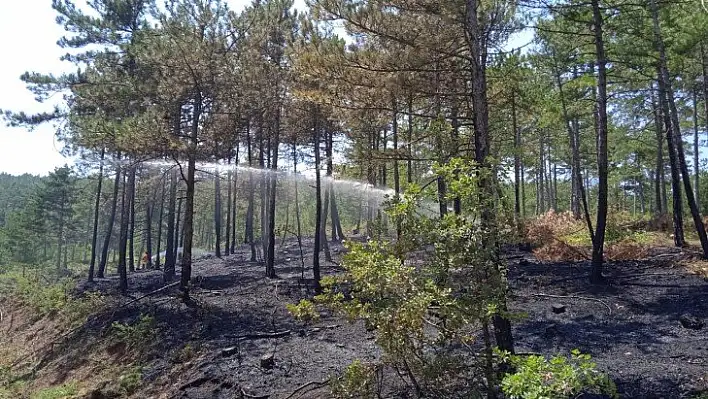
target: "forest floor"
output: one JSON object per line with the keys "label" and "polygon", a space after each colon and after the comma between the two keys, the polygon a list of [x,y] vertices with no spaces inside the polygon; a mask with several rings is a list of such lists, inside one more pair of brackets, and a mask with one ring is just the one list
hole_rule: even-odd
{"label": "forest floor", "polygon": [[[80,328],[46,339],[47,322],[23,323],[20,309],[9,310],[5,301],[5,322],[0,322],[0,341],[25,351],[28,358],[39,349],[45,353],[33,367],[36,385],[55,386],[75,381],[86,398],[107,398],[130,392],[134,398],[328,398],[328,387],[321,382],[341,372],[353,359],[376,360],[381,354],[372,334],[360,323],[352,324],[326,313],[318,322],[305,326],[290,317],[285,306],[311,294],[301,280],[301,258],[296,240],[287,240],[277,255],[278,279],[265,279],[263,264],[247,262],[251,252],[245,246],[226,258],[204,258],[194,263],[194,303],[186,304],[178,298],[176,289],[165,290],[136,301],[113,294],[117,284],[115,276],[81,285],[78,290],[100,290],[116,301],[109,310],[90,318]],[[513,295],[509,310],[528,315],[513,327],[518,351],[553,355],[577,348],[592,355],[600,369],[609,373],[624,398],[688,398],[708,389],[708,325],[698,329],[686,328],[680,320],[682,315],[708,320],[708,281],[678,265],[689,255],[668,248],[655,250],[647,260],[610,263],[607,268],[610,284],[604,288],[587,285],[588,263],[538,263],[530,253],[507,253]],[[112,322],[134,323],[143,313],[155,319],[153,330],[139,332],[135,348],[109,340]],[[161,271],[139,271],[130,275],[131,298],[138,298],[163,286]],[[143,381],[134,389],[125,388],[132,368]],[[338,273],[336,264],[325,263],[323,274]],[[342,246],[332,245],[334,260],[341,258]],[[312,254],[306,250],[303,257],[308,268]],[[7,328],[8,318],[17,320]],[[303,247],[312,248],[308,239]]]}

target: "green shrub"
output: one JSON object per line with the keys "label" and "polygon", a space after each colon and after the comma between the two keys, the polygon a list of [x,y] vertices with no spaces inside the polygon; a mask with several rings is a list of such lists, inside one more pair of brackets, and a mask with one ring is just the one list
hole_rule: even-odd
{"label": "green shrub", "polygon": [[376,367],[370,364],[366,364],[358,359],[352,362],[346,369],[342,375],[331,379],[329,383],[332,395],[337,398],[373,398],[377,397],[376,371]]}
{"label": "green shrub", "polygon": [[101,309],[105,304],[104,298],[98,293],[88,293],[82,297],[74,297],[70,294],[71,290],[75,285],[75,281],[71,279],[65,279],[54,282],[44,279],[38,274],[29,272],[24,274],[18,271],[12,271],[5,274],[0,274],[0,294],[4,294],[31,308],[38,317],[50,316],[57,317],[70,328],[83,321],[88,315]]}
{"label": "green shrub", "polygon": [[122,393],[126,395],[130,395],[134,393],[142,384],[142,367],[133,367],[120,375],[118,383],[119,388]]}
{"label": "green shrub", "polygon": [[577,350],[573,350],[570,357],[556,356],[549,360],[541,356],[513,356],[509,358],[516,369],[515,373],[506,375],[502,381],[502,390],[510,399],[550,399],[571,398],[583,393],[598,393],[617,397],[616,388],[608,376],[598,371],[595,364],[591,360],[590,355],[582,354]]}
{"label": "green shrub", "polygon": [[[505,227],[498,225],[495,215],[486,214],[490,223],[487,227],[478,221],[480,214],[490,208],[488,201],[478,196],[476,176],[480,169],[474,164],[453,160],[447,165],[434,168],[448,183],[449,199],[459,198],[465,212],[459,215],[450,212],[444,218],[420,212],[426,200],[426,192],[412,185],[400,198],[394,198],[387,203],[388,224],[399,228],[400,234],[397,240],[387,240],[383,234],[376,234],[365,244],[349,243],[341,264],[345,273],[322,279],[323,293],[315,298],[317,302],[353,320],[362,320],[375,331],[376,343],[383,349],[382,366],[393,369],[420,396],[458,394],[461,388],[469,395],[478,394],[487,385],[496,385],[496,375],[491,340],[482,343],[487,356],[478,356],[479,349],[468,345],[479,330],[490,332],[491,319],[497,315],[510,316],[505,310],[506,290],[505,265],[499,260],[495,248]],[[338,383],[344,397],[363,395],[355,389],[369,390],[373,377],[370,367],[355,363]]]}
{"label": "green shrub", "polygon": [[319,312],[316,309],[313,302],[303,299],[297,304],[287,304],[286,307],[290,314],[295,318],[306,323],[319,320],[320,316]]}
{"label": "green shrub", "polygon": [[157,329],[154,317],[149,315],[141,314],[135,322],[131,324],[117,322],[113,322],[112,327],[112,331],[114,336],[117,341],[125,344],[127,349],[140,349],[150,344],[151,344],[157,333]]}

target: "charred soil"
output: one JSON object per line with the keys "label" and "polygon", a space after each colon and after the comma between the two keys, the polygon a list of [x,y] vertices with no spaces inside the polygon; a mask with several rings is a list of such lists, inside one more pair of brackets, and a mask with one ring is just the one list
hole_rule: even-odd
{"label": "charred soil", "polygon": [[[67,332],[49,328],[51,320],[28,322],[21,315],[20,308],[8,313],[9,302],[0,300],[5,313],[0,326],[0,340],[16,350],[15,357],[29,359],[24,366],[38,386],[77,383],[79,396],[97,398],[128,396],[139,398],[322,398],[330,396],[325,380],[340,373],[355,359],[374,360],[382,356],[372,333],[360,323],[351,324],[331,314],[323,314],[319,321],[306,325],[295,321],[288,313],[285,305],[312,296],[309,278],[312,253],[306,249],[302,258],[296,241],[287,241],[281,246],[276,263],[278,278],[266,279],[263,264],[249,262],[250,250],[247,246],[224,258],[207,257],[194,262],[192,300],[185,304],[175,286],[154,293],[166,285],[159,270],[139,271],[130,275],[130,297],[120,297],[116,291],[117,281],[112,277],[77,286],[77,295],[99,290],[110,300],[104,310],[89,317],[83,325]],[[623,398],[689,398],[708,390],[708,326],[699,326],[708,320],[708,281],[677,266],[684,254],[666,250],[644,260],[609,263],[606,271],[610,285],[600,287],[588,285],[589,263],[540,263],[527,253],[508,253],[512,294],[509,310],[527,315],[513,327],[518,351],[551,355],[567,353],[576,348],[592,355],[598,366],[614,379]],[[117,340],[116,325],[135,326],[148,319],[145,329],[131,328]],[[323,275],[341,271],[335,263],[325,263]],[[332,243],[333,256],[336,262],[344,248]],[[22,321],[8,325],[10,316]],[[313,247],[307,239],[303,248]]]}

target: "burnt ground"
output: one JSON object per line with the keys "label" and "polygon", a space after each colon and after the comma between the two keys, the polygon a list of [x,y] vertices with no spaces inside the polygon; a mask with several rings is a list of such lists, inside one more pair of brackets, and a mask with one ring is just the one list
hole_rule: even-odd
{"label": "burnt ground", "polygon": [[[178,298],[176,289],[166,290],[113,310],[110,319],[129,322],[142,313],[155,316],[159,332],[140,361],[143,366],[143,388],[132,396],[143,398],[329,398],[327,387],[318,383],[341,372],[353,359],[373,360],[381,356],[370,332],[360,323],[352,324],[326,313],[316,324],[304,325],[293,320],[284,306],[311,295],[301,278],[301,262],[297,242],[292,240],[280,247],[277,263],[278,279],[265,279],[263,264],[247,262],[251,252],[245,246],[229,257],[199,259],[194,266],[194,301],[187,305]],[[527,313],[527,317],[513,325],[517,351],[553,355],[577,348],[592,355],[599,368],[609,373],[624,398],[689,398],[708,388],[708,325],[698,330],[683,327],[678,318],[685,313],[708,322],[708,282],[683,270],[675,262],[684,255],[665,252],[646,260],[610,263],[607,268],[610,284],[604,288],[587,285],[588,263],[537,263],[529,253],[508,253],[512,291],[510,310]],[[140,271],[130,275],[131,296],[136,299],[164,285],[160,271]],[[58,356],[53,362],[64,368],[81,367],[84,357],[79,353],[69,358]],[[111,277],[79,288],[112,291],[117,284],[115,278]],[[337,265],[324,262],[323,274],[339,272]],[[333,246],[335,261],[342,250],[342,246]],[[312,254],[305,250],[305,264],[309,267]],[[553,306],[565,311],[554,314]],[[304,247],[311,248],[311,242],[306,241]]]}

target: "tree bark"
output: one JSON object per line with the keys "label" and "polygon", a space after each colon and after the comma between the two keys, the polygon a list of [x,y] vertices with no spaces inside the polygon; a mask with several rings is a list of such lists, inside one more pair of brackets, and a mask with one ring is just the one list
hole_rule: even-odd
{"label": "tree bark", "polygon": [[271,169],[273,172],[270,178],[270,191],[269,210],[268,215],[269,219],[268,230],[268,242],[266,262],[266,276],[272,278],[276,278],[275,265],[275,247],[276,239],[275,234],[276,212],[277,173],[280,126],[280,107],[278,104],[275,118],[275,122],[272,148],[269,150],[272,152],[271,163]]}
{"label": "tree bark", "polygon": [[[244,243],[249,243],[251,250],[251,262],[256,262],[257,259],[253,228],[254,220],[254,203],[255,199],[254,190],[255,190],[252,170],[249,170],[249,194],[245,225],[245,236]],[[250,129],[247,125],[247,155],[249,167],[253,167],[252,145],[250,133]]]}
{"label": "tree bark", "polygon": [[[489,144],[487,91],[486,71],[487,51],[478,17],[479,4],[477,0],[466,0],[466,24],[470,54],[472,61],[471,70],[473,115],[475,160],[483,171],[491,171],[488,158],[490,153]],[[485,245],[493,254],[493,265],[486,271],[490,274],[490,279],[499,291],[497,299],[497,304],[501,313],[507,311],[506,297],[508,286],[499,268],[501,261],[499,257],[499,249],[496,235],[497,230],[494,207],[490,202],[496,196],[492,178],[485,173],[481,173],[478,177],[478,183],[482,208],[481,217],[482,230],[486,232]],[[493,316],[496,343],[500,350],[514,353],[514,343],[509,319],[498,313]]]}
{"label": "tree bark", "polygon": [[[129,200],[129,192],[130,182],[123,185],[121,205],[121,218],[119,240],[118,272],[119,276],[119,286],[120,290],[123,295],[127,295],[127,270],[126,257],[128,237],[129,219],[129,203],[125,203]],[[131,171],[126,171],[127,173],[132,175]]]}
{"label": "tree bark", "polygon": [[105,153],[105,147],[102,147],[101,151],[98,177],[93,219],[93,225],[91,247],[91,256],[88,275],[88,281],[92,282],[94,278],[95,265],[96,261],[99,220],[100,206],[102,190],[103,178],[103,172]]}
{"label": "tree bark", "polygon": [[162,237],[163,221],[164,211],[165,189],[165,183],[161,178],[161,192],[159,204],[160,212],[159,210],[158,226],[156,244],[156,253],[155,268],[158,269],[161,267],[161,249]]}
{"label": "tree bark", "polygon": [[101,257],[97,274],[97,278],[104,278],[107,261],[110,248],[110,243],[116,216],[119,191],[122,173],[120,163],[120,154],[116,156],[118,162],[116,165],[116,176],[114,181],[113,194],[113,198],[111,206],[111,210],[105,234]]}
{"label": "tree bark", "polygon": [[189,298],[189,285],[191,278],[192,252],[194,225],[194,200],[195,186],[196,156],[198,141],[199,126],[202,109],[202,95],[198,90],[194,97],[194,105],[189,148],[186,190],[185,208],[183,230],[183,247],[182,254],[180,287],[185,299]]}
{"label": "tree bark", "polygon": [[232,235],[231,244],[231,254],[235,253],[237,240],[236,231],[237,209],[237,196],[236,194],[238,177],[239,155],[240,146],[237,142],[236,149],[236,154],[233,173],[233,194],[231,208],[232,216],[231,237]]}
{"label": "tree bark", "polygon": [[520,188],[521,184],[520,180],[521,168],[521,133],[518,127],[517,121],[516,104],[516,88],[513,88],[511,94],[512,128],[514,136],[514,200],[515,198],[514,214],[517,225],[520,226],[521,216],[521,205]]}
{"label": "tree bark", "polygon": [[178,214],[176,213],[177,191],[177,185],[178,179],[176,170],[172,170],[170,178],[168,213],[165,254],[164,275],[165,281],[168,282],[172,280],[175,276],[176,266],[176,223],[178,219]]}
{"label": "tree bark", "polygon": [[217,166],[215,173],[214,183],[215,185],[214,208],[214,216],[215,238],[215,254],[219,259],[221,256],[221,236],[222,228],[221,221],[222,223],[221,202],[220,173],[219,168]]}
{"label": "tree bark", "polygon": [[[144,225],[145,233],[145,242],[147,257],[147,262],[145,265],[146,268],[151,269],[152,267],[152,239],[153,201],[148,201],[145,205],[146,214],[145,227]],[[142,257],[142,250],[141,255]]]}
{"label": "tree bark", "polygon": [[698,88],[694,86],[692,99],[693,105],[694,134],[693,151],[694,149],[694,189],[693,193],[697,208],[700,210],[700,200],[699,195],[700,179],[699,175],[700,169],[699,138],[698,108]]}
{"label": "tree bark", "polygon": [[664,183],[664,156],[663,152],[664,136],[662,129],[662,110],[656,99],[653,83],[650,88],[651,97],[656,135],[657,146],[654,190],[656,206],[656,215],[658,219],[662,217],[667,213],[666,204]]}
{"label": "tree bark", "polygon": [[669,108],[672,130],[673,141],[675,141],[675,149],[677,156],[678,165],[682,177],[687,200],[701,244],[704,258],[708,258],[708,238],[696,201],[691,185],[690,174],[685,159],[685,155],[683,147],[683,141],[681,137],[680,126],[671,83],[670,75],[668,69],[663,39],[659,22],[658,8],[656,4],[656,0],[651,0],[652,15],[656,49],[659,53],[660,82],[663,81],[664,91]]}
{"label": "tree bark", "polygon": [[230,253],[231,237],[231,227],[232,219],[231,221],[232,203],[232,172],[230,164],[231,164],[230,157],[228,162],[229,168],[227,172],[227,204],[225,234],[226,234],[225,239],[224,252],[227,257]]}
{"label": "tree bark", "polygon": [[134,241],[135,233],[135,205],[136,193],[135,195],[136,187],[136,166],[132,166],[130,170],[129,183],[130,225],[128,233],[129,242],[128,245],[128,249],[129,269],[131,272],[135,270]]}
{"label": "tree bark", "polygon": [[608,203],[608,159],[607,136],[608,131],[607,124],[607,86],[606,63],[603,32],[603,19],[599,5],[599,0],[591,0],[595,40],[596,58],[598,70],[597,77],[597,148],[598,178],[598,190],[596,230],[594,235],[592,255],[592,263],[590,279],[592,283],[601,283],[605,281],[602,274],[604,262],[604,245],[607,219]]}
{"label": "tree bark", "polygon": [[318,295],[322,290],[320,283],[320,259],[319,257],[321,241],[321,237],[322,205],[321,188],[320,165],[320,139],[318,117],[318,107],[313,105],[313,138],[314,148],[316,184],[315,191],[316,202],[315,207],[316,211],[315,224],[315,230],[313,250],[313,272],[315,291]]}

